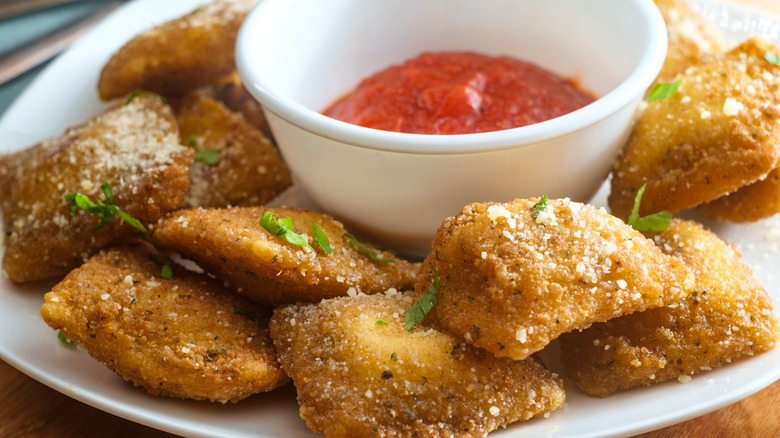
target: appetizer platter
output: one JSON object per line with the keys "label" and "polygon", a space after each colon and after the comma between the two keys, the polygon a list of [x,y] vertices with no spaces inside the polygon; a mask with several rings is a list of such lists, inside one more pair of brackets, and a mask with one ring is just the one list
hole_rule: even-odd
{"label": "appetizer platter", "polygon": [[[42,296],[55,286],[55,280],[44,279],[19,284],[3,277],[0,281],[0,357],[33,378],[73,398],[118,416],[159,429],[186,436],[214,437],[218,436],[303,437],[316,436],[299,417],[295,388],[290,384],[231,403],[218,398],[223,404],[155,396],[129,384],[80,349],[67,347],[41,317]],[[752,394],[780,378],[780,349],[776,349],[683,379],[621,391],[604,398],[595,398],[567,385],[565,406],[547,415],[500,428],[489,435],[499,437],[526,436],[554,436],[577,437],[630,435],[672,424],[719,408]],[[120,46],[141,31],[187,13],[203,2],[194,0],[161,3],[150,0],[136,0],[120,8],[48,67],[12,106],[0,121],[1,152],[14,152],[54,136],[111,108],[110,104],[100,99],[97,87],[103,67]],[[705,219],[687,211],[682,216],[700,221],[723,240],[736,244],[756,277],[776,303],[780,301],[780,281],[776,269],[780,264],[780,217],[776,216],[747,224],[733,224]],[[761,34],[780,45],[780,22],[759,12],[709,0],[695,0],[691,2],[704,17],[722,30],[727,43],[731,46],[755,34]],[[311,208],[312,203],[300,189],[293,186],[268,205]],[[554,373],[563,370],[555,351],[544,351],[543,358]],[[606,206],[610,187],[606,184],[590,203],[597,207]]]}

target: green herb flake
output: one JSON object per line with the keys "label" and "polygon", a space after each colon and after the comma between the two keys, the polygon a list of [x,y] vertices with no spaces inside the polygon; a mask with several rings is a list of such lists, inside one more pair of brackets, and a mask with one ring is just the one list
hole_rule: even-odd
{"label": "green herb flake", "polygon": [[280,220],[275,212],[266,211],[262,216],[260,220],[260,226],[273,235],[284,238],[290,243],[308,248],[313,251],[315,251],[304,238],[293,231],[294,221],[292,217],[288,216]]}
{"label": "green herb flake", "polygon": [[548,199],[546,194],[541,197],[539,201],[535,204],[534,209],[532,216],[535,220],[539,215],[539,214],[545,211],[547,207],[548,203]]}
{"label": "green herb flake", "polygon": [[649,231],[654,232],[666,230],[670,224],[672,216],[670,212],[665,210],[643,217],[639,217],[639,210],[641,202],[646,186],[645,183],[637,192],[634,202],[633,208],[626,223],[638,231]]}
{"label": "green herb flake", "polygon": [[417,325],[427,314],[433,307],[437,303],[440,291],[440,279],[438,271],[438,268],[434,268],[434,283],[408,310],[404,312],[406,330],[409,331]]}
{"label": "green herb flake", "polygon": [[118,216],[129,225],[143,233],[147,232],[146,228],[139,221],[118,208],[114,203],[114,199],[113,192],[108,182],[104,182],[101,186],[101,188],[108,204],[104,203],[99,200],[95,202],[89,199],[86,195],[76,192],[69,193],[64,196],[64,200],[71,204],[71,213],[75,214],[78,209],[84,210],[100,219],[99,223],[94,229],[95,231],[111,223],[115,218],[114,214]]}
{"label": "green herb flake", "polygon": [[192,146],[193,144],[194,146],[197,142],[197,137],[195,134],[191,134],[188,138],[188,144]]}
{"label": "green herb flake", "polygon": [[391,361],[395,361],[394,362],[398,360],[398,357],[396,352],[392,352],[390,356]]}
{"label": "green herb flake", "polygon": [[384,263],[393,263],[396,261],[393,259],[386,259],[378,257],[375,253],[364,244],[362,242],[359,238],[350,233],[346,233],[343,237],[351,244],[359,250],[366,254],[373,260],[377,262]]}
{"label": "green herb flake", "polygon": [[764,56],[765,59],[769,62],[776,65],[780,65],[780,57],[768,51],[767,51]]}
{"label": "green herb flake", "polygon": [[312,225],[313,236],[315,241],[323,251],[327,254],[332,254],[332,250],[329,239],[321,227],[316,223],[312,221],[311,225]]}
{"label": "green herb flake", "polygon": [[75,342],[69,340],[61,330],[57,330],[57,337],[61,344],[67,347],[72,348],[76,346]]}
{"label": "green herb flake", "polygon": [[194,155],[194,160],[201,162],[208,165],[216,165],[220,162],[219,149],[211,148],[207,149],[196,151]]}
{"label": "green herb flake", "polygon": [[375,324],[375,325],[380,326],[386,326],[389,324],[386,321],[382,320],[377,320]]}
{"label": "green herb flake", "polygon": [[135,98],[140,97],[154,97],[161,101],[164,105],[168,101],[162,96],[156,93],[150,91],[142,90],[137,90],[130,93],[125,102],[125,106],[126,105],[130,104]]}
{"label": "green herb flake", "polygon": [[160,275],[164,279],[171,280],[173,277],[172,262],[170,258],[166,257],[161,259],[162,266]]}
{"label": "green herb flake", "polygon": [[670,83],[658,83],[654,85],[648,95],[647,102],[650,103],[659,100],[667,99],[673,96],[678,90],[682,82],[682,78]]}

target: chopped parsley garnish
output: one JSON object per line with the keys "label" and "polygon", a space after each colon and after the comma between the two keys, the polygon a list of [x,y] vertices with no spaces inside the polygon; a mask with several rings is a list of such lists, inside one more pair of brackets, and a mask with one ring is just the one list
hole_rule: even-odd
{"label": "chopped parsley garnish", "polygon": [[377,320],[375,324],[375,325],[380,326],[386,326],[389,324],[386,321],[382,320]]}
{"label": "chopped parsley garnish", "polygon": [[211,149],[206,149],[195,152],[194,156],[194,160],[199,161],[208,165],[215,165],[219,163],[220,159],[219,150],[214,148],[209,148]]}
{"label": "chopped parsley garnish", "polygon": [[383,263],[393,263],[396,261],[393,259],[386,259],[378,257],[375,253],[364,244],[357,237],[350,233],[345,233],[344,237],[347,241],[361,251],[368,255],[372,260]]}
{"label": "chopped parsley garnish", "polygon": [[160,261],[162,264],[161,272],[160,274],[163,279],[167,279],[169,280],[173,278],[172,263],[171,259],[168,257],[161,257]]}
{"label": "chopped parsley garnish", "polygon": [[76,343],[72,341],[68,340],[64,333],[60,330],[58,330],[57,335],[58,340],[65,346],[71,348],[76,346]]}
{"label": "chopped parsley garnish", "polygon": [[188,138],[188,144],[191,145],[195,145],[197,142],[197,137],[195,134],[191,134]]}
{"label": "chopped parsley garnish", "polygon": [[330,244],[329,238],[318,224],[312,221],[311,225],[312,225],[313,236],[315,241],[326,254],[332,254],[332,250]]}
{"label": "chopped parsley garnish", "polygon": [[422,320],[438,301],[440,289],[440,279],[438,271],[438,268],[434,268],[434,284],[404,313],[406,330],[409,331],[413,328]]}
{"label": "chopped parsley garnish", "polygon": [[670,83],[658,83],[654,85],[648,95],[647,103],[653,102],[657,100],[667,99],[673,96],[678,90],[682,82],[682,78]]}
{"label": "chopped parsley garnish", "polygon": [[780,65],[780,57],[768,51],[765,54],[764,58],[769,62],[776,65]]}
{"label": "chopped parsley garnish", "polygon": [[163,103],[167,103],[167,100],[162,96],[156,93],[150,91],[142,90],[136,90],[131,93],[127,98],[125,102],[125,106],[132,102],[135,98],[144,96],[149,97],[155,97]]}
{"label": "chopped parsley garnish", "polygon": [[118,216],[131,226],[142,232],[147,233],[146,228],[136,219],[119,209],[114,203],[114,199],[112,190],[108,182],[105,182],[100,186],[106,199],[107,204],[98,199],[96,203],[89,199],[86,195],[76,192],[69,193],[64,196],[65,201],[71,203],[71,213],[74,214],[79,208],[100,218],[100,222],[95,230],[99,229],[109,224],[115,219],[114,214]]}
{"label": "chopped parsley garnish", "polygon": [[294,221],[292,217],[288,216],[280,220],[275,212],[266,211],[260,219],[260,225],[269,232],[275,236],[282,237],[292,244],[308,248],[313,251],[315,251],[304,238],[293,231]]}
{"label": "chopped parsley garnish", "polygon": [[535,220],[539,215],[540,213],[545,211],[547,207],[547,203],[548,199],[546,194],[541,197],[539,201],[535,204],[534,209],[532,216]]}
{"label": "chopped parsley garnish", "polygon": [[645,183],[637,192],[634,202],[633,208],[626,223],[638,231],[664,231],[669,227],[672,215],[669,211],[664,210],[647,216],[641,217],[638,215],[642,197],[646,187]]}

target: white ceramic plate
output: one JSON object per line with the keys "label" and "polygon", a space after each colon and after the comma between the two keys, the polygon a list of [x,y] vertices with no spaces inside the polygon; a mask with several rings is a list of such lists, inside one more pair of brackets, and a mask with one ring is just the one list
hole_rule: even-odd
{"label": "white ceramic plate", "polygon": [[[290,385],[274,392],[255,396],[234,405],[219,405],[152,397],[133,387],[81,351],[64,347],[38,314],[43,295],[52,284],[18,286],[0,278],[0,358],[41,382],[73,398],[127,419],[173,433],[196,437],[314,437],[298,416],[294,390]],[[780,378],[780,348],[771,352],[696,376],[687,384],[671,382],[653,387],[627,391],[602,399],[590,398],[573,389],[568,392],[568,405],[545,419],[537,419],[494,432],[491,436],[500,437],[526,436],[581,437],[630,435],[661,427],[712,411],[752,394]],[[138,0],[123,6],[49,66],[10,108],[0,122],[0,150],[16,150],[61,133],[66,127],[83,121],[105,108],[96,95],[96,85],[100,69],[114,50],[140,30],[188,11],[204,0],[180,0],[174,1]],[[707,223],[724,239],[740,244],[745,256],[776,301],[780,304],[780,279],[774,271],[780,264],[780,217],[745,226]],[[723,28],[730,42],[736,42],[750,34],[763,33],[780,42],[780,22],[760,12],[704,0],[694,1],[708,18]],[[602,205],[606,196],[603,189],[593,202]],[[299,193],[286,199],[305,203],[305,197]]]}

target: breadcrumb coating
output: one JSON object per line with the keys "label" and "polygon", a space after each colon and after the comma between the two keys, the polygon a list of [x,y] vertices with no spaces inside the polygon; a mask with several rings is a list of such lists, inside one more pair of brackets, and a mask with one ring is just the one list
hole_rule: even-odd
{"label": "breadcrumb coating", "polygon": [[279,366],[267,329],[270,311],[227,290],[218,282],[204,275],[196,274],[174,266],[172,277],[167,279],[161,277],[160,255],[141,246],[126,246],[101,252],[73,271],[45,295],[41,313],[46,323],[86,350],[89,354],[124,378],[153,395],[218,402],[235,402],[258,392],[269,391],[287,382],[288,378]]}
{"label": "breadcrumb coating", "polygon": [[101,190],[101,185],[108,181],[114,196],[114,205],[145,225],[157,221],[164,213],[180,206],[189,187],[192,151],[180,145],[177,124],[169,107],[154,96],[137,96],[127,103],[123,102],[81,125],[69,129],[62,135],[13,154],[0,157],[0,179],[3,189],[0,193],[0,201],[6,233],[3,267],[13,282],[28,282],[63,275],[102,248],[139,232],[118,219],[101,229],[95,229],[101,220],[80,208],[73,212],[63,196],[75,192],[82,193],[94,201],[108,202]]}
{"label": "breadcrumb coating", "polygon": [[[295,209],[252,207],[237,207],[228,209],[187,209],[173,212],[156,224],[150,237],[157,245],[177,251],[226,281],[238,292],[261,303],[273,306],[301,301],[312,301],[359,292],[370,293],[382,292],[390,288],[404,290],[412,287],[419,266],[369,244],[365,247],[372,255],[387,262],[377,261],[348,241],[347,232],[341,223],[324,213]],[[290,243],[282,237],[272,234],[259,224],[264,212],[274,212],[280,220],[290,216],[294,222],[294,232],[303,237],[313,249]],[[326,254],[314,240],[312,223],[316,223],[325,233],[332,249],[332,254]]]}
{"label": "breadcrumb coating", "polygon": [[276,309],[269,326],[282,365],[296,384],[301,415],[311,429],[328,437],[480,437],[499,427],[547,413],[563,406],[565,395],[561,379],[547,371],[540,363],[532,359],[517,361],[496,357],[484,351],[461,343],[445,333],[419,326],[409,331],[405,330],[403,312],[413,303],[409,295],[397,293],[328,299],[316,304],[287,306]]}
{"label": "breadcrumb coating", "polygon": [[604,210],[565,199],[551,199],[540,212],[540,198],[514,200],[510,203],[475,203],[464,208],[459,215],[444,221],[432,246],[433,252],[423,261],[415,288],[418,298],[432,286],[437,269],[441,280],[438,302],[426,317],[443,329],[472,344],[500,356],[523,359],[545,347],[549,342],[568,331],[586,328],[593,323],[677,301],[689,293],[694,283],[694,276],[679,260],[664,254],[647,238]]}
{"label": "breadcrumb coating", "polygon": [[780,48],[763,39],[756,37],[705,63],[694,66],[678,77],[682,81],[679,89],[671,98],[650,102],[639,119],[613,171],[608,202],[613,214],[625,219],[631,210],[636,193],[646,182],[647,186],[639,214],[644,215],[663,210],[674,212],[709,202],[763,178],[777,166],[780,152],[780,67],[766,59],[766,53],[780,53]]}
{"label": "breadcrumb coating", "polygon": [[737,223],[752,222],[772,216],[780,212],[780,168],[775,168],[764,179],[747,186],[743,187],[736,191],[705,204],[698,206],[697,211],[706,217],[724,221],[728,221]]}
{"label": "breadcrumb coating", "polygon": [[655,242],[664,252],[680,259],[694,270],[697,280],[694,292],[678,303],[597,324],[586,330],[567,334],[561,338],[562,360],[568,374],[581,389],[590,395],[603,397],[620,390],[676,379],[686,381],[689,377],[733,361],[770,350],[780,341],[780,325],[770,296],[757,280],[736,249],[699,224],[675,218],[667,230],[655,235]]}

